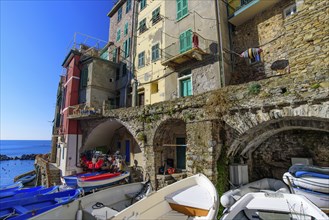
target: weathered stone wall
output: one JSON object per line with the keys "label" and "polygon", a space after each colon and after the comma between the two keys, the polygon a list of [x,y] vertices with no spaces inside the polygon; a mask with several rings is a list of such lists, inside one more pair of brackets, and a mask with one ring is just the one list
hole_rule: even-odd
{"label": "weathered stone wall", "polygon": [[[293,0],[281,1],[273,7],[262,12],[249,21],[235,28],[232,38],[233,51],[240,53],[249,48],[256,47],[260,47],[263,49],[262,58],[262,62],[250,65],[242,58],[235,55],[233,61],[234,69],[232,73],[232,84],[237,84],[288,73],[304,74],[308,72],[324,71],[328,71],[329,60],[328,37],[329,30],[328,19],[329,5],[328,1],[322,0],[305,0],[304,3],[298,4],[297,13],[284,18],[283,13],[284,9],[296,2]],[[274,66],[278,66],[278,62],[286,62],[287,66],[278,71]]]}
{"label": "weathered stone wall", "polygon": [[287,171],[291,165],[291,157],[308,158],[312,158],[314,165],[327,167],[329,164],[329,145],[328,147],[329,139],[329,132],[324,132],[304,130],[290,130],[274,135],[264,142],[252,153],[252,157],[248,162],[251,176],[249,176],[250,180],[253,181],[264,177],[282,179],[283,173],[287,172]]}

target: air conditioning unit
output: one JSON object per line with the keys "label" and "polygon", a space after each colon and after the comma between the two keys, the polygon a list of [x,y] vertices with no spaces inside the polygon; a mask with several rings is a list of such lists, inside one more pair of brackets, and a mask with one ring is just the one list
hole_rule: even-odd
{"label": "air conditioning unit", "polygon": [[309,165],[313,165],[313,161],[312,158],[291,158],[291,163],[292,165],[297,164]]}
{"label": "air conditioning unit", "polygon": [[238,186],[246,184],[249,182],[248,171],[248,165],[244,164],[233,164],[229,166],[230,181],[233,185]]}

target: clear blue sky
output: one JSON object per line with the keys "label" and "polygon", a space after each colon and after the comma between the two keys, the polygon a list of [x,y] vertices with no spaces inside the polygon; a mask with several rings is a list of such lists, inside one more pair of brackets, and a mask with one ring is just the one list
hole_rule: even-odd
{"label": "clear blue sky", "polygon": [[109,22],[107,15],[113,4],[113,0],[67,1],[8,1],[0,0],[1,6],[1,94],[1,112],[1,134],[0,139],[5,140],[51,140],[52,121],[54,117],[54,110],[59,76],[62,72],[61,65],[67,53],[67,47],[72,40],[75,32],[83,33],[104,40],[108,40]]}

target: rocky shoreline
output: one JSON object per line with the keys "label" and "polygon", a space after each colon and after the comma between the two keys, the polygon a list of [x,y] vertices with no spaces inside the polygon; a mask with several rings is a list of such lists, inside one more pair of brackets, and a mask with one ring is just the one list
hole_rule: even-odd
{"label": "rocky shoreline", "polygon": [[10,156],[0,154],[0,161],[13,160],[35,160],[35,157],[39,154],[23,154],[23,155],[19,157],[18,156],[12,157],[8,157]]}

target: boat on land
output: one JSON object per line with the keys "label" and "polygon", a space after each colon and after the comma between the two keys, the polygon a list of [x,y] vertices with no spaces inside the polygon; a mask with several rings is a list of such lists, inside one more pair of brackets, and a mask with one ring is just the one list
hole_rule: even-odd
{"label": "boat on land", "polygon": [[229,208],[224,211],[224,214],[221,218],[221,220],[226,220],[237,219],[241,220],[258,219],[315,219],[322,220],[329,219],[328,216],[315,205],[310,201],[303,196],[293,194],[289,194],[276,192],[259,192],[255,193],[249,193],[245,195]]}
{"label": "boat on land", "polygon": [[101,174],[94,176],[78,177],[77,182],[78,180],[78,187],[79,187],[83,188],[84,192],[89,192],[113,185],[120,183],[122,181],[128,182],[129,177],[131,172],[127,171],[123,171],[125,172],[107,173]]}
{"label": "boat on land", "polygon": [[260,180],[252,182],[234,189],[228,191],[223,194],[220,199],[221,205],[226,208],[230,207],[231,206],[242,197],[246,194],[251,192],[270,191],[277,192],[290,193],[289,188],[283,181],[276,179],[269,178],[265,178]]}
{"label": "boat on land", "polygon": [[305,196],[307,198],[321,209],[327,213],[329,213],[329,168],[312,166],[306,165],[294,165],[288,169],[290,171],[283,174],[283,181],[288,184],[290,188],[292,193]]}
{"label": "boat on land", "polygon": [[14,194],[10,196],[2,198],[0,198],[0,203],[7,202],[15,200],[19,200],[23,198],[23,199],[39,195],[44,195],[53,193],[59,191],[59,186],[54,186],[47,188],[46,188],[42,186],[36,186],[38,187],[34,187],[25,189],[20,189],[12,192],[14,193]]}
{"label": "boat on land", "polygon": [[37,175],[35,174],[29,174],[31,175],[27,175],[22,177],[17,180],[18,183],[19,181],[22,182],[23,185],[27,184],[33,181],[33,179],[34,181]]}
{"label": "boat on land", "polygon": [[[329,194],[329,175],[328,178],[324,178],[320,177],[314,173],[309,174],[309,172],[306,173],[308,174],[303,175],[299,175],[298,177],[293,175],[289,172],[287,172],[283,174],[283,181],[290,186],[294,188],[300,187],[306,189],[322,193]],[[324,175],[319,175],[322,176]]]}
{"label": "boat on land", "polygon": [[37,195],[32,197],[22,198],[18,200],[6,201],[0,203],[0,219],[27,219],[54,208],[63,204],[67,204],[75,199],[80,195],[81,191],[75,189],[44,195]]}
{"label": "boat on land", "polygon": [[67,176],[63,176],[64,181],[67,186],[72,188],[76,188],[78,187],[77,180],[80,177],[87,177],[94,176],[104,173],[104,171],[99,171],[101,172],[89,172],[89,173],[87,172],[75,174]]}
{"label": "boat on land", "polygon": [[193,176],[186,178],[167,186],[147,196],[143,199],[139,201],[118,213],[114,212],[109,212],[107,218],[112,220],[117,219],[131,219],[138,220],[153,219],[151,220],[160,219],[190,219],[188,220],[196,219],[200,220],[201,219],[216,219],[219,206],[219,201],[218,194],[213,184],[207,177],[202,174],[198,174]]}
{"label": "boat on land", "polygon": [[22,188],[23,186],[24,185],[20,182],[14,182],[16,183],[1,186],[0,189],[0,198],[6,197],[14,194],[13,193],[13,192]]}
{"label": "boat on land", "polygon": [[128,207],[137,201],[142,199],[152,191],[150,182],[138,182],[136,183],[126,184],[102,190],[101,191],[92,193],[83,197],[79,198],[67,205],[63,205],[50,210],[32,218],[33,219],[51,220],[56,219],[75,219],[79,220],[84,219],[108,219],[112,215]]}

